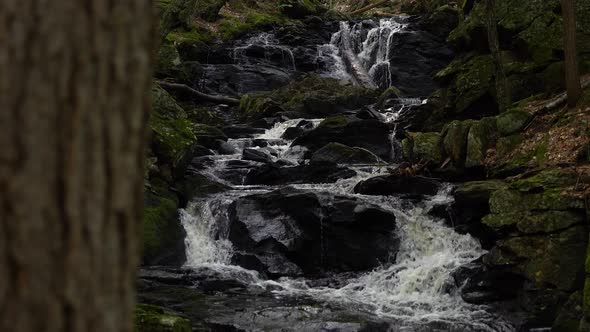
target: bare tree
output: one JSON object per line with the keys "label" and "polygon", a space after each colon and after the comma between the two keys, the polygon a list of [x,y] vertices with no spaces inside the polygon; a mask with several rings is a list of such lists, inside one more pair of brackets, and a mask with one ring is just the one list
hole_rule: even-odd
{"label": "bare tree", "polygon": [[566,84],[568,99],[568,104],[570,107],[574,107],[580,98],[582,93],[578,66],[576,46],[576,24],[574,0],[562,0],[561,4],[562,8],[564,24],[564,41],[566,82]]}
{"label": "bare tree", "polygon": [[152,8],[150,0],[121,0],[117,1],[87,0],[64,1],[54,0],[2,0],[0,7],[0,331],[24,332],[85,331],[131,331],[135,276],[138,260],[137,232],[142,208],[144,154],[150,103],[149,96],[153,42]]}
{"label": "bare tree", "polygon": [[499,41],[498,35],[497,20],[495,9],[495,0],[486,0],[485,4],[486,6],[486,17],[487,33],[489,46],[495,69],[495,85],[499,111],[502,112],[506,111],[510,105],[510,92],[503,66]]}

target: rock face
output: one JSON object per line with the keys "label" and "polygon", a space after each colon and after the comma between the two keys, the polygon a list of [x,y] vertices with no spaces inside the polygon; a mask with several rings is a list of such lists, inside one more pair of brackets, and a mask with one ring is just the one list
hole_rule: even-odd
{"label": "rock face", "polygon": [[334,197],[330,205],[323,201],[324,197],[320,194],[286,188],[266,194],[248,196],[239,199],[230,206],[230,225],[229,238],[241,256],[249,256],[258,263],[263,272],[273,276],[307,274],[314,274],[323,271],[356,271],[370,269],[389,259],[390,253],[395,252],[396,242],[391,240],[395,226],[395,218],[393,214],[376,206],[345,197]]}
{"label": "rock face", "polygon": [[355,193],[367,195],[392,195],[396,194],[419,195],[435,195],[438,191],[441,184],[435,180],[423,177],[388,176],[379,176],[360,182],[354,189]]}
{"label": "rock face", "polygon": [[337,143],[330,143],[325,146],[314,153],[311,159],[311,163],[324,163],[347,164],[375,164],[384,163],[381,159],[369,151],[361,148],[357,148],[349,147],[345,145]]}
{"label": "rock face", "polygon": [[339,143],[344,145],[360,147],[367,150],[385,160],[390,158],[391,149],[390,136],[391,130],[388,125],[377,120],[362,120],[352,116],[341,115],[326,119],[316,128],[300,137],[293,142],[293,145],[300,145],[308,148],[311,152],[315,152],[330,143]]}

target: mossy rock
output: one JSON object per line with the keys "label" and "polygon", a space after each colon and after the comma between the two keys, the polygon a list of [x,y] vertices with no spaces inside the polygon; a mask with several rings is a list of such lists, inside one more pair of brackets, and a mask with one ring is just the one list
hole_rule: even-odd
{"label": "mossy rock", "polygon": [[[165,39],[165,43],[172,45],[177,49],[182,61],[189,61],[201,58],[209,49],[209,45],[214,41],[215,37],[210,31],[195,27],[188,28],[179,28],[166,32]],[[179,70],[178,75],[186,74],[183,71]],[[191,77],[184,77],[183,75],[182,79],[191,79]]]}
{"label": "mossy rock", "polygon": [[379,96],[375,105],[378,109],[383,109],[384,106],[386,102],[390,99],[394,99],[398,98],[403,97],[403,95],[401,91],[397,88],[394,86],[392,86],[387,89]]}
{"label": "mossy rock", "polygon": [[158,52],[155,71],[156,76],[165,77],[169,76],[173,76],[176,72],[176,67],[181,64],[180,56],[177,50],[173,45],[169,44],[165,44],[160,47]]}
{"label": "mossy rock", "polygon": [[496,121],[492,118],[485,118],[476,122],[471,125],[467,139],[467,146],[465,167],[475,167],[484,165],[488,149],[493,148],[497,134]]}
{"label": "mossy rock", "polygon": [[384,162],[377,156],[371,152],[363,148],[351,147],[338,143],[330,143],[325,146],[314,153],[311,159],[311,163],[324,163],[349,164],[383,164]]}
{"label": "mossy rock", "polygon": [[566,194],[560,189],[553,189],[538,193],[526,193],[516,190],[500,190],[493,193],[490,198],[490,211],[497,214],[503,213],[522,212],[536,210],[565,210],[576,209],[581,210],[585,209],[585,204],[582,199],[570,196]]}
{"label": "mossy rock", "polygon": [[344,115],[337,115],[339,116],[335,116],[327,118],[321,121],[318,127],[335,128],[345,127],[348,123],[349,123],[350,119],[348,116]]}
{"label": "mossy rock", "polygon": [[184,239],[184,232],[178,218],[178,200],[176,196],[167,189],[168,185],[160,180],[150,180],[151,186],[146,192],[145,198],[146,204],[143,214],[142,231],[142,260],[144,264],[159,264],[165,261],[181,264],[181,257],[170,257],[177,256],[176,252],[180,250],[182,255],[182,246]]}
{"label": "mossy rock", "polygon": [[254,120],[264,117],[271,116],[279,112],[297,113],[301,116],[325,117],[339,113],[346,109],[354,109],[375,102],[377,91],[343,83],[331,78],[326,78],[316,75],[306,75],[284,87],[268,92],[247,95],[242,98],[240,106],[240,111],[243,117],[249,120]]}
{"label": "mossy rock", "polygon": [[484,181],[475,181],[467,182],[459,184],[454,192],[454,196],[456,197],[458,201],[470,201],[485,202],[489,202],[490,195],[494,192],[500,190],[507,189],[508,185],[504,181],[498,180],[488,180]]}
{"label": "mossy rock", "polygon": [[281,16],[260,12],[250,11],[245,14],[245,18],[243,19],[236,17],[225,17],[220,23],[218,27],[218,33],[223,40],[232,40],[244,36],[257,30],[270,28],[276,26],[281,25],[285,23],[285,19]]}
{"label": "mossy rock", "polygon": [[214,145],[216,140],[220,140],[227,141],[227,137],[222,131],[222,130],[216,127],[204,124],[193,124],[192,129],[195,136],[200,144],[206,147],[210,147]]}
{"label": "mossy rock", "polygon": [[502,136],[507,136],[515,134],[519,132],[526,126],[532,116],[528,113],[523,111],[516,110],[512,110],[503,113],[497,116],[496,119],[498,131]]}
{"label": "mossy rock", "polygon": [[515,272],[520,274],[532,282],[538,287],[547,288],[554,288],[564,291],[572,291],[579,287],[583,279],[584,273],[583,268],[586,248],[588,241],[588,230],[586,226],[576,226],[554,234],[538,236],[515,237],[500,241],[484,259],[486,264],[509,267]]}
{"label": "mossy rock", "polygon": [[327,9],[317,0],[279,0],[279,6],[282,12],[289,17],[297,19],[312,15],[317,16],[323,14]]}
{"label": "mossy rock", "polygon": [[460,168],[464,167],[467,153],[468,136],[470,129],[474,122],[472,121],[453,121],[443,129],[442,135],[443,137],[443,144],[445,152],[451,159],[454,166]]}
{"label": "mossy rock", "polygon": [[578,332],[583,315],[583,291],[576,291],[571,295],[567,301],[559,311],[558,315],[556,319],[553,324],[551,331],[554,332]]}
{"label": "mossy rock", "polygon": [[414,160],[413,150],[414,148],[413,140],[412,139],[404,138],[401,143],[402,145],[402,154],[403,160],[407,161],[411,161]]}
{"label": "mossy rock", "polygon": [[412,142],[413,147],[412,151],[413,161],[419,161],[421,160],[430,161],[436,164],[439,164],[443,162],[443,152],[442,139],[440,134],[435,132],[428,133],[407,133]]}
{"label": "mossy rock", "polygon": [[188,202],[196,198],[206,197],[208,195],[225,191],[229,189],[226,185],[213,181],[201,174],[196,174],[185,177],[178,185],[181,195],[183,201]]}
{"label": "mossy rock", "polygon": [[563,188],[575,185],[579,181],[581,180],[575,169],[567,168],[551,168],[542,171],[532,176],[512,182],[510,186],[511,188],[523,191],[537,191],[540,189],[548,189]]}
{"label": "mossy rock", "polygon": [[197,140],[192,131],[192,124],[186,117],[186,113],[176,102],[173,97],[160,87],[154,86],[152,89],[152,99],[153,111],[150,120],[150,125],[153,134],[152,143],[152,148],[160,163],[166,163],[174,165],[185,149],[191,146]]}
{"label": "mossy rock", "polygon": [[191,324],[189,320],[170,313],[164,308],[156,306],[143,304],[138,304],[135,311],[135,325],[134,332],[191,332],[192,330]]}
{"label": "mossy rock", "polygon": [[226,2],[226,0],[172,0],[167,9],[162,16],[162,24],[165,28],[170,30],[179,27],[187,28],[191,27],[194,19],[197,18],[201,18],[211,22],[216,20],[219,16],[219,12]]}
{"label": "mossy rock", "polygon": [[191,107],[185,107],[186,112],[188,117],[193,123],[197,123],[204,124],[212,126],[222,126],[225,124],[225,120],[220,116],[207,107],[199,106],[195,106]]}
{"label": "mossy rock", "polygon": [[517,135],[512,135],[505,137],[500,137],[497,142],[496,146],[496,150],[498,157],[502,158],[510,153],[516,149],[523,141],[522,135],[516,134]]}
{"label": "mossy rock", "polygon": [[526,212],[502,213],[489,215],[483,218],[482,223],[487,226],[499,232],[508,231],[517,231],[522,234],[528,234],[551,233],[563,230],[577,224],[584,224],[585,218],[582,214],[569,211],[556,211],[534,212],[528,211]]}
{"label": "mossy rock", "polygon": [[241,98],[239,107],[241,115],[244,119],[248,120],[252,120],[259,119],[265,117],[269,117],[285,111],[278,103],[269,97],[265,92],[261,94],[255,94],[245,95]]}

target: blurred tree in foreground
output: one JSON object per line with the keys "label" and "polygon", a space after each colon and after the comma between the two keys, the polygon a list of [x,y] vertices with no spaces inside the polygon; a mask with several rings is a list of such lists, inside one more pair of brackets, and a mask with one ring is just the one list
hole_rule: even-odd
{"label": "blurred tree in foreground", "polygon": [[0,6],[0,331],[102,331],[132,331],[134,284],[138,259],[137,238],[142,202],[144,153],[150,104],[149,95],[153,44],[152,6],[150,0],[124,0],[118,1],[84,0],[69,1],[2,0]]}

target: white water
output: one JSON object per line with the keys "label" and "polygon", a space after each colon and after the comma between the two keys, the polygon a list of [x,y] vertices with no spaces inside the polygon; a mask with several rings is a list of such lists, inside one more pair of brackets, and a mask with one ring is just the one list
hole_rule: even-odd
{"label": "white water", "polygon": [[281,45],[274,35],[274,34],[265,32],[254,36],[246,40],[243,45],[237,46],[234,50],[234,62],[241,64],[248,58],[243,54],[253,47],[261,47],[263,50],[265,59],[269,60],[274,53],[280,53],[282,57],[282,65],[290,69],[295,71],[296,69],[295,59],[292,50],[288,47]]}
{"label": "white water", "polygon": [[330,46],[322,45],[319,50],[319,54],[323,55],[328,54],[334,58],[334,65],[330,72],[327,76],[350,80],[350,76],[347,72],[346,68],[340,56],[339,48],[342,34],[349,33],[353,48],[357,51],[357,55],[361,63],[373,81],[381,88],[389,88],[392,84],[392,75],[390,62],[392,49],[396,34],[402,31],[406,28],[405,24],[400,22],[400,17],[380,19],[378,26],[371,28],[367,30],[366,22],[357,23],[352,26],[347,22],[341,22],[341,30],[335,33],[332,37]]}
{"label": "white water", "polygon": [[[271,191],[276,187],[246,186],[234,186],[232,191],[216,195],[204,201],[194,202],[181,213],[181,221],[187,233],[186,243],[187,251],[187,268],[197,269],[201,267],[213,268],[218,272],[225,275],[246,274],[251,285],[271,290],[279,297],[311,297],[322,302],[342,304],[399,322],[401,327],[432,322],[448,322],[459,325],[464,324],[485,331],[515,331],[512,327],[486,312],[486,307],[470,305],[462,300],[453,282],[451,275],[454,270],[480,257],[484,252],[477,240],[468,235],[461,235],[428,214],[429,210],[438,205],[451,204],[450,186],[444,187],[437,195],[417,204],[396,197],[353,195],[353,188],[359,181],[387,173],[384,167],[355,167],[358,176],[331,184],[300,184],[293,187],[338,195],[347,195],[379,206],[395,214],[398,229],[396,235],[401,243],[396,257],[379,268],[350,280],[342,288],[310,287],[306,280],[284,278],[275,281],[261,279],[257,273],[230,264],[232,252],[231,243],[226,240],[227,218],[222,211],[233,200],[241,196]],[[301,119],[297,119],[278,124],[257,137],[279,142],[275,148],[281,152],[281,158],[288,154],[290,142],[278,140],[287,128],[297,125]],[[242,139],[231,142],[235,147],[246,146],[252,139]],[[240,159],[238,155],[220,156],[220,160]],[[392,114],[387,116],[390,121],[395,120],[397,111],[391,110]],[[218,163],[213,167],[223,167],[223,163]],[[312,121],[316,125],[321,121],[317,119]]]}

